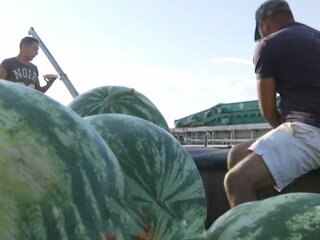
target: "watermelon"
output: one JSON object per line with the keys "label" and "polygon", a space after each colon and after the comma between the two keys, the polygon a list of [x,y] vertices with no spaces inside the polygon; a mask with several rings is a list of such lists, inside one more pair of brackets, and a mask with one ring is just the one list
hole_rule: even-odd
{"label": "watermelon", "polygon": [[231,209],[215,221],[212,226],[208,229],[208,240],[243,239],[252,239],[259,240],[272,239],[276,240],[309,239],[320,239],[320,194],[312,193],[289,193],[258,201],[250,202],[239,205]]}
{"label": "watermelon", "polygon": [[124,227],[134,228],[134,225],[130,225],[129,214],[125,206],[125,182],[123,174],[115,155],[96,130],[74,112],[41,93],[26,87],[0,80],[0,225],[0,239],[10,240],[15,239],[34,240],[41,239],[111,239],[115,237],[129,239],[129,231]]}
{"label": "watermelon", "polygon": [[157,108],[147,97],[132,88],[129,88],[121,86],[101,86],[103,87],[98,87],[84,93],[75,98],[68,106],[82,117],[106,113],[118,113],[135,116],[144,119],[153,123],[169,131],[169,128],[167,123],[160,111]]}
{"label": "watermelon", "polygon": [[124,172],[132,200],[132,208],[140,220],[137,224],[143,228],[148,239],[203,239],[205,231],[204,222],[206,215],[206,205],[204,188],[200,175],[192,158],[184,149],[178,141],[169,133],[155,124],[137,117],[121,114],[101,114],[83,118],[95,127],[102,137],[108,144],[116,156]]}

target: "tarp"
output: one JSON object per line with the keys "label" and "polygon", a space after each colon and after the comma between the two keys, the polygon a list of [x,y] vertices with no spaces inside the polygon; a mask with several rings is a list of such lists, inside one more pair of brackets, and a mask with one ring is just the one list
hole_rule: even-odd
{"label": "tarp", "polygon": [[224,148],[223,149],[210,147],[188,146],[184,146],[185,150],[189,153],[195,162],[198,168],[211,168],[216,170],[227,171],[227,156],[230,149]]}

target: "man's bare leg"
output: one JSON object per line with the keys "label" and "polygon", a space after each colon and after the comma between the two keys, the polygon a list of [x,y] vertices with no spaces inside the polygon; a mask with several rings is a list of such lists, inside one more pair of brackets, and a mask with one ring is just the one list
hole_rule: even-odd
{"label": "man's bare leg", "polygon": [[245,202],[257,200],[257,191],[263,188],[275,185],[275,182],[269,170],[261,157],[253,152],[252,152],[233,167],[231,169],[226,175],[224,180],[224,184],[230,206],[233,207],[237,205]]}

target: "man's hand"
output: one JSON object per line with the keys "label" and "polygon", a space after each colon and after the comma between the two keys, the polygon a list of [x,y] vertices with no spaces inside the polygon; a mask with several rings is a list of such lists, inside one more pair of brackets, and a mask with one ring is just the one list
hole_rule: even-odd
{"label": "man's hand", "polygon": [[48,83],[46,84],[51,84],[57,79],[58,75],[54,74],[45,74],[47,75],[43,75],[44,80]]}

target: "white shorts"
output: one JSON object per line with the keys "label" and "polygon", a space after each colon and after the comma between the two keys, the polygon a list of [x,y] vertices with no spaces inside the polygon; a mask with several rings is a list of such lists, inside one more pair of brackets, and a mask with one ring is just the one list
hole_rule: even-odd
{"label": "white shorts", "polygon": [[253,151],[262,157],[264,161],[271,173],[276,183],[275,190],[276,188],[279,192],[295,179],[300,176],[314,169],[320,168],[320,128],[298,122],[288,123],[281,124],[278,128],[272,130],[253,143],[248,149]]}

